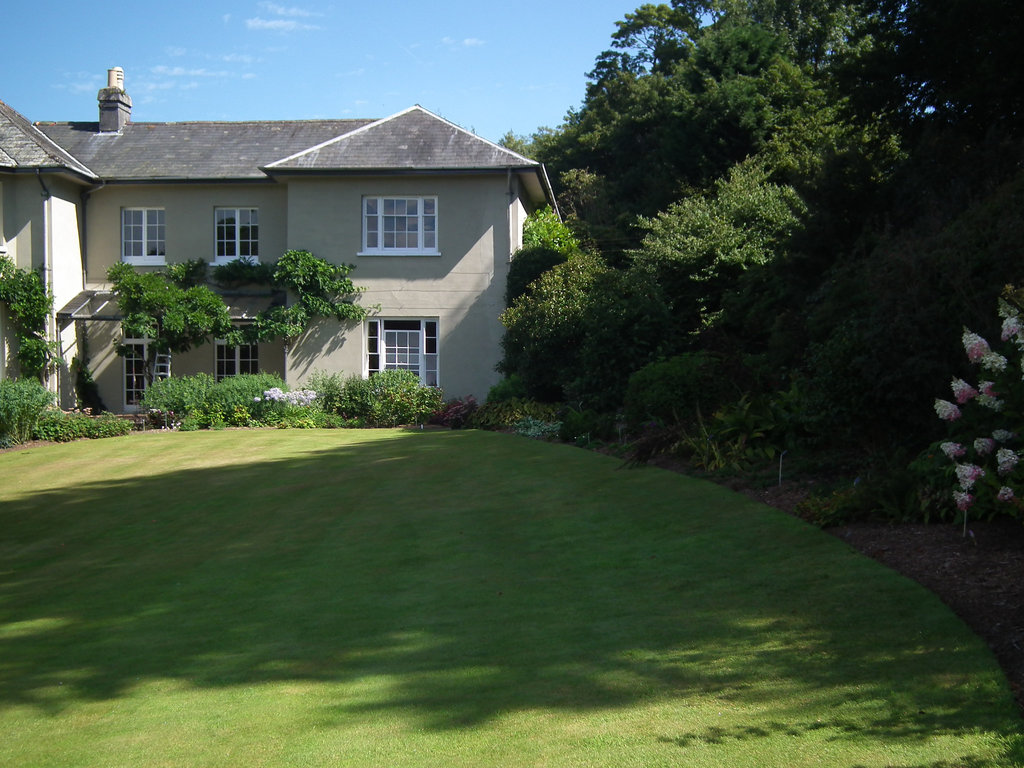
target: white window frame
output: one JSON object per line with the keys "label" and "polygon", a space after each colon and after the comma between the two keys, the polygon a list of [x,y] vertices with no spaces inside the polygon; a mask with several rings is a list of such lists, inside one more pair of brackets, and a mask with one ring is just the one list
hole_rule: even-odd
{"label": "white window frame", "polygon": [[[217,339],[214,348],[214,372],[215,380],[219,382],[226,378],[244,373],[257,373],[259,369],[259,363],[258,344],[228,345],[224,339]],[[229,363],[233,369],[232,373],[222,372],[222,362],[226,368]],[[249,370],[243,371],[243,363]],[[248,353],[243,356],[243,351]],[[230,349],[230,357],[227,355]]]}
{"label": "white window frame", "polygon": [[[363,196],[361,203],[362,250],[357,255],[439,255],[438,206],[437,196],[395,195]],[[406,234],[415,236],[416,245],[410,246],[406,243],[398,244]],[[409,202],[416,203],[416,212],[412,214],[407,213]]]}
{"label": "white window frame", "polygon": [[[223,265],[241,258],[254,263],[259,263],[259,209],[255,207],[241,207],[219,206],[214,208],[214,265]],[[220,236],[220,216],[225,213],[233,215],[234,221],[234,232],[231,238]],[[244,214],[249,217],[250,222],[247,226],[257,232],[255,237],[243,238],[241,233],[243,226],[240,222]],[[223,244],[223,250],[228,250],[228,244],[235,254],[221,254]],[[242,253],[243,250],[250,250],[248,254]],[[251,223],[254,218],[256,223]]]}
{"label": "white window frame", "polygon": [[[161,266],[166,264],[166,216],[165,209],[161,207],[125,207],[121,209],[120,224],[121,260],[125,263],[140,266]],[[128,243],[141,243],[142,255],[129,254],[126,252]],[[126,238],[126,227],[141,228],[140,237]],[[127,216],[141,212],[142,224],[128,221]],[[158,232],[159,237],[152,236]]]}
{"label": "white window frame", "polygon": [[[122,356],[122,391],[124,408],[125,412],[137,412],[140,402],[148,386],[146,375],[147,356],[150,340],[137,338],[126,338],[122,340],[123,347],[132,347],[141,352],[141,357],[137,355],[130,357],[126,355]],[[157,369],[155,378],[159,380],[167,378],[171,375],[171,356],[167,354],[160,354],[157,359]]]}
{"label": "white window frame", "polygon": [[417,375],[424,386],[440,386],[439,353],[439,324],[437,318],[412,318],[391,317],[387,318],[373,318],[367,321],[366,336],[365,376],[369,377],[383,370],[396,369],[412,370]]}

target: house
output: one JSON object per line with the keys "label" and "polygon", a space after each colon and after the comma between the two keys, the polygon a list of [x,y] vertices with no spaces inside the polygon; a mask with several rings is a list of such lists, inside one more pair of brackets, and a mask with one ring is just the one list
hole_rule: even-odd
{"label": "house", "polygon": [[[316,370],[366,376],[381,368],[402,367],[416,371],[424,384],[441,386],[449,396],[484,395],[496,381],[502,331],[499,317],[509,260],[520,245],[525,216],[553,200],[543,166],[477,136],[416,105],[384,119],[150,123],[134,123],[121,69],[113,69],[98,96],[98,122],[30,122],[0,101],[0,247],[21,267],[41,270],[57,306],[46,333],[59,343],[65,360],[86,360],[108,410],[133,411],[146,385],[138,356],[119,357],[114,350],[121,343],[141,354],[147,339],[122,339],[116,299],[106,281],[107,270],[120,260],[147,271],[197,257],[218,265],[237,258],[273,261],[288,249],[303,249],[336,264],[353,264],[352,281],[363,289],[358,303],[375,309],[361,325],[321,320],[297,340],[232,348],[214,340],[166,362],[176,376],[204,372],[222,376],[258,370],[276,372],[297,388]],[[225,296],[234,319],[242,324],[274,297]],[[8,317],[0,313],[0,376],[14,375]],[[74,402],[73,382],[65,364],[51,383],[65,405]]]}

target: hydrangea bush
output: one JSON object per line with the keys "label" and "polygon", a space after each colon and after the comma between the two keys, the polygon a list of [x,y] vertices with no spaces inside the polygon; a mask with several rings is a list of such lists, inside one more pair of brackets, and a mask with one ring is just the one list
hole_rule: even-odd
{"label": "hydrangea bush", "polygon": [[938,444],[938,449],[951,464],[954,485],[948,492],[945,503],[953,506],[966,524],[967,517],[989,517],[1004,514],[1020,517],[1024,506],[1020,498],[1024,488],[1024,476],[1019,469],[1024,399],[1024,328],[1019,309],[1004,299],[998,307],[1003,320],[1001,338],[1006,354],[996,350],[980,335],[965,328],[961,338],[968,361],[979,372],[976,385],[956,376],[951,381],[952,400],[935,398],[934,407],[936,416],[949,424],[950,438]]}

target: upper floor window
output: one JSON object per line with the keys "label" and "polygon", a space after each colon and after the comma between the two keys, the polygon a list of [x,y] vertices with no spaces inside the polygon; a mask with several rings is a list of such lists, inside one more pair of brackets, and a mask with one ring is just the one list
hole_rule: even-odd
{"label": "upper floor window", "polygon": [[362,253],[399,255],[438,254],[437,233],[437,197],[363,197],[363,244]]}
{"label": "upper floor window", "polygon": [[143,266],[165,264],[166,253],[165,236],[165,211],[161,208],[123,208],[122,213],[121,253],[123,262]]}
{"label": "upper floor window", "polygon": [[215,208],[215,264],[222,264],[240,258],[259,261],[259,233],[258,208]]}

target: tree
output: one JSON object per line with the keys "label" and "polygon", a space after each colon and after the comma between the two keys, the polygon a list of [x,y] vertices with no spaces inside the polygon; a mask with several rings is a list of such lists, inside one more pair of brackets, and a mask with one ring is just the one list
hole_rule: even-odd
{"label": "tree", "polygon": [[793,188],[769,182],[764,168],[751,161],[737,166],[716,184],[713,192],[690,197],[676,203],[654,218],[641,221],[646,233],[641,247],[631,252],[632,270],[644,275],[649,283],[660,287],[672,309],[679,338],[691,336],[716,323],[722,310],[725,295],[734,289],[739,277],[750,268],[767,265],[783,252],[789,239],[801,225],[806,207]]}
{"label": "tree", "polygon": [[[146,379],[151,384],[155,378],[158,356],[184,352],[213,338],[226,336],[231,330],[231,322],[227,308],[220,297],[205,286],[179,287],[166,274],[158,272],[139,273],[131,264],[119,263],[108,269],[108,277],[117,296],[122,319],[122,329],[125,337],[147,339]],[[128,350],[123,346],[118,349],[119,354],[127,354]]]}

